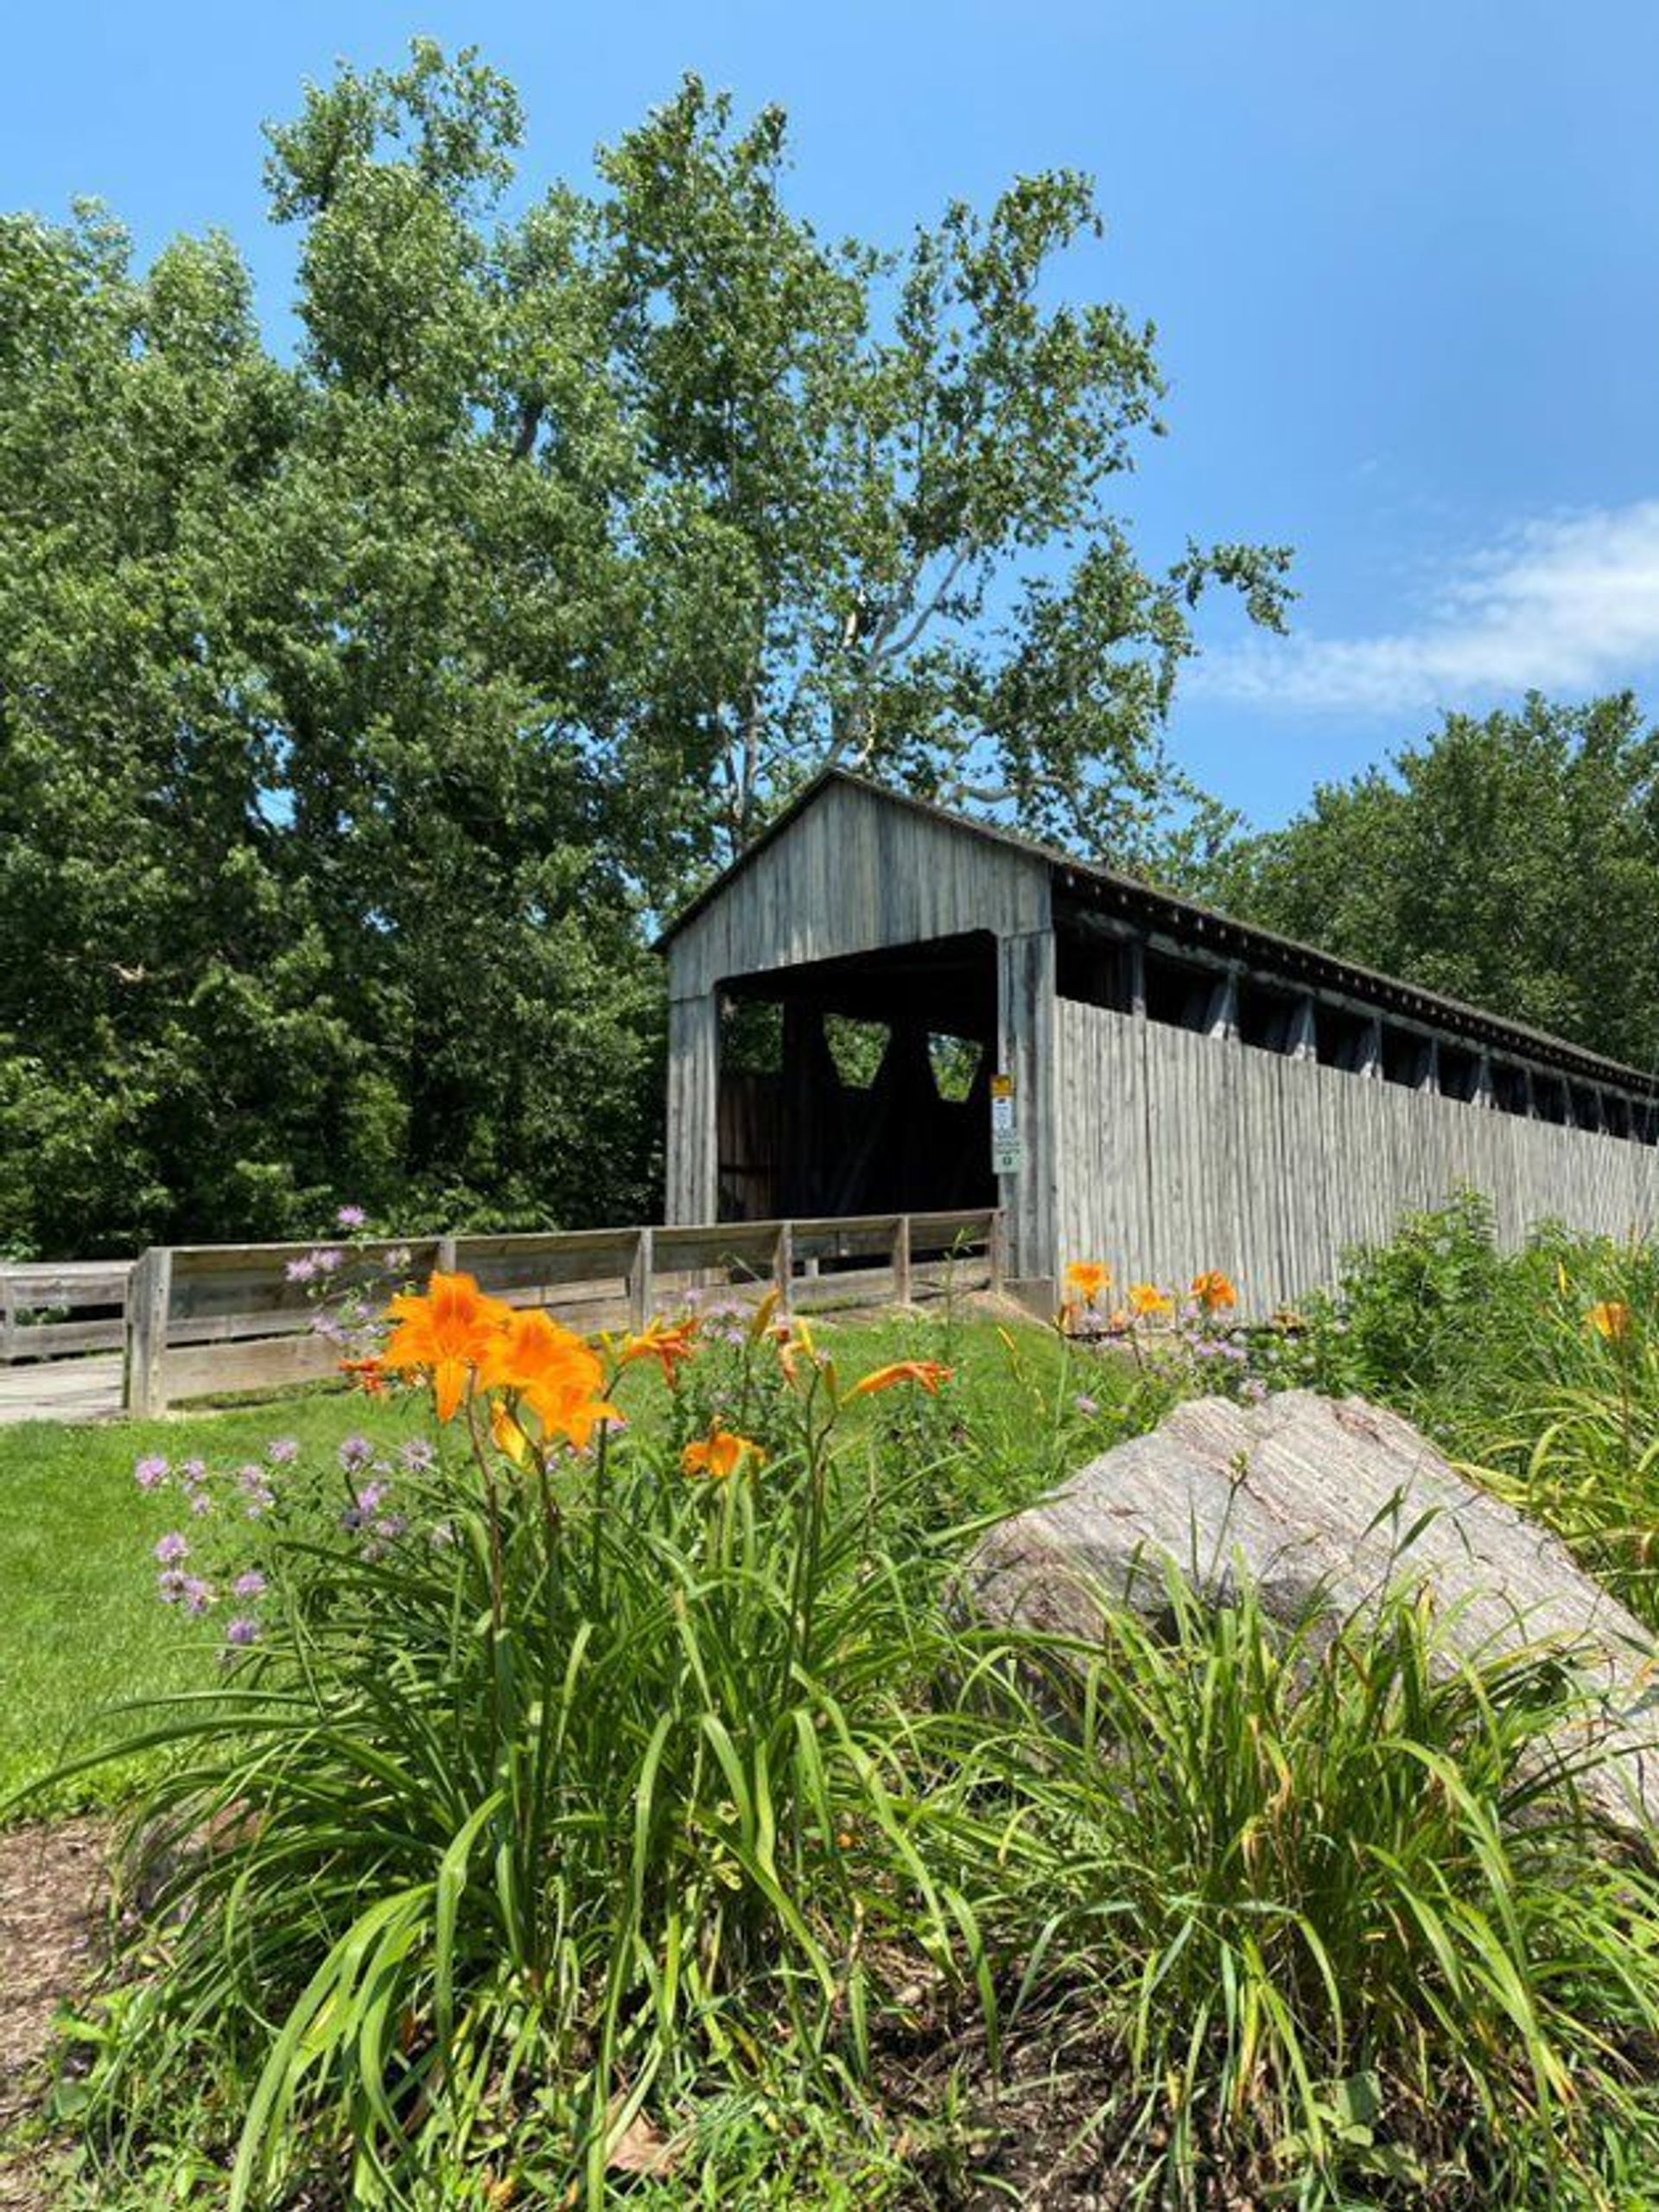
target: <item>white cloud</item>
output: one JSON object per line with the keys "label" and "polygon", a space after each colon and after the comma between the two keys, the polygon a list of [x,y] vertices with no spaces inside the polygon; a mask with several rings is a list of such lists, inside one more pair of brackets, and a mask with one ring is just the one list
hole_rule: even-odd
{"label": "white cloud", "polygon": [[1416,626],[1367,638],[1256,638],[1205,655],[1189,671],[1188,693],[1256,705],[1362,714],[1466,707],[1533,688],[1556,694],[1618,688],[1659,667],[1659,499],[1529,522],[1447,573]]}

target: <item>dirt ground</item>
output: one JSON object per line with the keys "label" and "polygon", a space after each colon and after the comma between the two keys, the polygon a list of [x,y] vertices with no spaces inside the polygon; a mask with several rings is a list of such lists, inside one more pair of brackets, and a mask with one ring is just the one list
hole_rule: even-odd
{"label": "dirt ground", "polygon": [[44,2175],[42,2159],[27,2148],[6,2148],[8,2134],[35,2107],[42,2084],[40,2069],[57,2006],[86,1980],[101,1935],[110,1830],[106,1821],[82,1819],[22,1827],[0,1835],[0,2212],[48,2212],[54,2200]]}

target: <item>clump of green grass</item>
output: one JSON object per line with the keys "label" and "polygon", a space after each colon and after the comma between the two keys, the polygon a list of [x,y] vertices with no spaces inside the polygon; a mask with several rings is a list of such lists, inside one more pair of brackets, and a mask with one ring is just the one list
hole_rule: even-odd
{"label": "clump of green grass", "polygon": [[1400,1587],[1368,1614],[1335,1621],[1316,1604],[1288,1630],[1274,1625],[1248,1585],[1232,1605],[1211,1611],[1173,1573],[1165,1617],[1154,1624],[1107,1604],[1099,1648],[1051,1654],[1039,1705],[1052,1726],[1031,1781],[1035,1727],[1009,1738],[1010,1840],[1029,1883],[1028,1917],[1046,1914],[1026,1965],[1021,2008],[1043,2014],[1057,2049],[1103,2038],[1114,2056],[1093,2136],[1098,2162],[1134,2180],[1135,2202],[1198,2204],[1241,2201],[1478,2206],[1605,2202],[1608,2158],[1659,2152],[1659,1891],[1651,1866],[1604,1834],[1584,1797],[1582,1751],[1563,1751],[1587,1705],[1567,1654],[1548,1650],[1457,1659],[1428,1604]]}
{"label": "clump of green grass", "polygon": [[694,1372],[651,1382],[630,1432],[575,1452],[536,1429],[531,1383],[472,1395],[431,1468],[403,1463],[391,1517],[364,1504],[363,1475],[285,1456],[256,1529],[262,1634],[206,1687],[165,1700],[121,1756],[152,1773],[135,1819],[150,1899],[127,1974],[81,2031],[94,2063],[82,2118],[117,2176],[150,2171],[187,2097],[199,2156],[229,2166],[232,2204],[276,2202],[322,2165],[365,2204],[512,2175],[536,2201],[603,2200],[609,2171],[643,2137],[705,2164],[710,2115],[772,2095],[779,2069],[828,2107],[867,2077],[892,1975],[918,1967],[994,2011],[990,1970],[949,1811],[976,1755],[946,1691],[963,1656],[938,1594],[961,1541],[949,1530],[971,1388],[927,1358],[970,1338],[864,1341],[922,1363],[877,1395],[851,1387],[858,1343],[834,1332],[778,1346],[762,1324],[730,1315],[704,1328]]}

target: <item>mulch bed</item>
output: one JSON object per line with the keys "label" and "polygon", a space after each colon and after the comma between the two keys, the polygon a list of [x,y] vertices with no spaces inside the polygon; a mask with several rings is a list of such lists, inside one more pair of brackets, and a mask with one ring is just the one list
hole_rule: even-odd
{"label": "mulch bed", "polygon": [[111,1830],[106,1820],[83,1818],[22,1827],[0,1834],[0,2212],[47,2212],[53,2202],[41,2157],[4,2144],[10,2130],[37,2110],[42,2084],[41,2069],[58,2006],[88,1981],[102,1940]]}

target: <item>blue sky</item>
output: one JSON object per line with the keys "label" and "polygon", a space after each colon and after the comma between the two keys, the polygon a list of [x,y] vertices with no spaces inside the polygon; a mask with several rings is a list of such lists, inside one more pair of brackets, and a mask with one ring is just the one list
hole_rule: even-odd
{"label": "blue sky", "polygon": [[268,322],[282,331],[292,240],[264,221],[258,127],[342,54],[362,64],[395,60],[413,33],[479,46],[519,85],[529,111],[526,181],[587,172],[591,154],[695,68],[751,104],[778,99],[793,117],[798,204],[823,229],[898,240],[954,194],[985,200],[1013,174],[1065,162],[1096,174],[1111,232],[1066,270],[1068,289],[1120,299],[1160,326],[1171,431],[1126,493],[1125,510],[1148,552],[1174,554],[1189,534],[1289,541],[1301,595],[1290,643],[1263,644],[1220,620],[1175,712],[1175,750],[1200,780],[1262,823],[1283,818],[1322,777],[1343,776],[1431,728],[1441,707],[1488,708],[1534,685],[1567,699],[1628,683],[1659,710],[1659,6],[1637,0],[887,0],[809,9],[752,0],[613,0],[607,8],[499,0],[406,10],[363,0],[245,8],[189,0],[13,3],[0,88],[0,204],[60,215],[76,193],[103,196],[149,251],[178,228],[227,227],[253,263]]}

